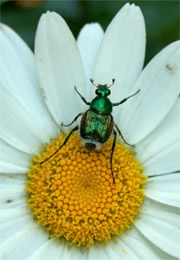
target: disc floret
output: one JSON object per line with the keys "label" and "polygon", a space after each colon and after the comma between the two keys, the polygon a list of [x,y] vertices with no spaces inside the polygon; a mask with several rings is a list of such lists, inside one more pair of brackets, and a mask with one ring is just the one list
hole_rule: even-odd
{"label": "disc floret", "polygon": [[130,149],[123,144],[117,143],[115,151],[113,164],[115,176],[115,185],[113,181],[110,166],[110,151],[112,144],[111,139],[104,145],[100,152],[92,151],[88,151],[81,143],[78,135],[74,134],[69,143],[65,146],[52,158],[40,166],[40,162],[54,152],[63,141],[64,137],[61,134],[58,140],[54,140],[40,156],[36,157],[31,165],[31,169],[28,173],[28,178],[26,190],[29,195],[28,201],[32,214],[36,218],[37,222],[50,232],[50,237],[63,237],[71,243],[80,246],[84,245],[88,247],[92,244],[98,241],[106,243],[115,235],[121,234],[127,229],[129,229],[140,209],[144,197],[142,185],[145,181],[145,177],[141,172],[141,167],[132,154]]}

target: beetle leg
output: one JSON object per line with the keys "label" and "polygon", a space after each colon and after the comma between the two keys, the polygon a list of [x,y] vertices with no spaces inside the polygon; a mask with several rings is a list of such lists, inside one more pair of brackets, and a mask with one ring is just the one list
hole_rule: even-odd
{"label": "beetle leg", "polygon": [[111,170],[112,175],[113,179],[113,183],[115,184],[115,179],[113,171],[113,165],[112,164],[114,151],[116,143],[117,135],[117,133],[114,129],[113,131],[114,137],[112,147],[110,160]]}
{"label": "beetle leg", "polygon": [[134,145],[129,144],[124,138],[120,130],[116,124],[115,123],[116,130],[117,128],[118,133],[124,142],[125,143],[128,145],[133,147]]}
{"label": "beetle leg", "polygon": [[86,100],[79,92],[76,87],[76,85],[74,88],[77,93],[81,98],[85,104],[90,105],[92,103],[87,101]]}
{"label": "beetle leg", "polygon": [[117,106],[124,103],[125,102],[130,98],[134,96],[140,92],[140,89],[138,89],[135,93],[123,99],[119,102],[115,103],[112,103],[113,106]]}
{"label": "beetle leg", "polygon": [[163,176],[177,173],[180,173],[180,170],[176,170],[178,171],[167,172],[163,173],[165,172],[156,174],[149,176],[148,177],[148,178],[152,178],[162,176],[163,174]]}
{"label": "beetle leg", "polygon": [[74,132],[78,130],[80,128],[77,126],[73,128],[65,139],[61,146],[49,157],[44,160],[45,161],[40,162],[40,166],[42,164],[54,156],[67,142],[73,133]]}
{"label": "beetle leg", "polygon": [[73,124],[79,117],[80,116],[84,113],[79,113],[73,120],[70,124],[64,125],[66,124],[61,123],[62,126],[67,127]]}

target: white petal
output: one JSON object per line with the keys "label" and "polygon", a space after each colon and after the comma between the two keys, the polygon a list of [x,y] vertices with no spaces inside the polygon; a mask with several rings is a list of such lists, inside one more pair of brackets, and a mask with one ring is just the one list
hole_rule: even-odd
{"label": "white petal", "polygon": [[[105,247],[105,251],[108,257],[107,259],[111,260],[111,259],[115,260],[119,260],[119,254],[117,249],[117,251],[109,245],[108,245]],[[118,242],[121,243],[121,241]],[[118,249],[118,246],[117,247]]]}
{"label": "white petal", "polygon": [[[11,213],[8,211],[6,211],[3,217],[4,219],[1,221],[0,232],[0,241],[4,242],[9,239],[13,236],[26,229],[30,224],[30,222],[32,226],[32,218],[29,213],[27,209],[26,208],[26,213],[21,211],[21,215],[20,213],[19,216],[13,216],[13,214],[11,214],[11,220],[9,217],[8,213]],[[1,220],[3,218],[1,217],[0,217]],[[6,216],[7,219],[5,219]],[[3,211],[2,213],[4,213]]]}
{"label": "white petal", "polygon": [[24,192],[25,184],[26,179],[27,181],[27,176],[25,175],[19,174],[0,174],[0,204],[1,214],[4,214],[2,213],[10,210],[20,212],[25,211],[23,210],[27,208],[26,197],[26,193]]}
{"label": "white petal", "polygon": [[22,152],[19,150],[8,144],[2,140],[0,140],[0,155],[1,153],[0,162],[0,172],[5,173],[24,173],[28,170],[30,161],[32,160],[32,158],[29,154]]}
{"label": "white petal", "polygon": [[93,247],[92,245],[89,249],[88,256],[88,260],[97,260],[101,259],[105,260],[109,260],[109,257],[108,256],[104,245],[102,245],[99,247],[93,245]]}
{"label": "white petal", "polygon": [[88,86],[88,87],[86,91],[86,97],[90,99],[92,99],[93,94],[95,89],[92,86],[89,79],[93,77],[93,72],[95,63],[99,49],[101,42],[103,38],[104,34],[102,27],[97,23],[93,23],[91,24],[87,24],[82,28],[78,37],[77,42],[80,52],[83,63],[84,68],[86,77],[86,86]]}
{"label": "white petal", "polygon": [[57,127],[49,113],[49,112],[44,102],[38,85],[36,72],[35,67],[35,62],[34,55],[28,47],[15,32],[6,26],[1,24],[0,37],[0,51],[1,55],[0,64],[1,75],[0,80],[0,86],[9,90],[16,98],[25,110],[27,110],[31,117],[32,117],[36,127],[41,133],[42,138],[45,143],[52,137],[57,134],[58,130]]}
{"label": "white petal", "polygon": [[158,126],[158,125],[165,117],[176,102],[179,94],[179,71],[180,67],[179,64],[180,56],[179,58],[180,53],[179,49],[180,45],[179,41],[178,41],[171,44],[164,49],[149,63],[141,74],[134,87],[134,92],[138,89],[142,90],[136,96],[124,104],[120,117],[119,126],[121,127],[122,133],[129,143],[134,144],[139,142]]}
{"label": "white petal", "polygon": [[20,197],[18,193],[17,197],[8,196],[8,194],[3,196],[2,195],[0,192],[0,204],[1,210],[15,209],[19,210],[23,209],[27,207],[27,204],[24,197],[18,198]]}
{"label": "white petal", "polygon": [[[70,248],[68,247],[68,243],[65,249],[64,254],[66,253],[67,253],[69,258],[66,259],[75,260],[86,260],[88,259],[88,255],[89,249],[87,248],[82,248],[80,251],[78,247],[77,249],[77,246],[74,246]],[[66,257],[64,255],[62,256]]]}
{"label": "white petal", "polygon": [[123,239],[122,239],[127,245],[128,246],[133,250],[138,258],[139,259],[151,259],[156,260],[160,259],[150,248],[145,245],[144,240],[144,239],[139,240],[129,236],[123,236]]}
{"label": "white petal", "polygon": [[[115,78],[115,83],[112,89],[112,100],[116,102],[128,95],[137,77],[142,69],[144,60],[145,46],[145,28],[144,19],[142,14],[139,8],[134,5],[130,5],[127,3],[117,14],[112,21],[108,27],[105,33],[102,43],[100,47],[100,51],[97,58],[97,62],[95,67],[94,78],[96,84],[107,84],[111,83],[112,78]],[[114,109],[114,114],[118,113],[118,107]]]}
{"label": "white petal", "polygon": [[[29,259],[29,258],[48,238],[48,233],[43,231],[40,227],[37,226],[37,224],[30,224],[26,223],[25,227],[17,233],[13,235],[11,233],[11,237],[1,244],[1,248],[0,255],[1,259],[11,260],[18,259]],[[19,224],[19,227],[21,227],[21,224]]]}
{"label": "white petal", "polygon": [[25,176],[5,175],[0,175],[0,207],[4,209],[8,209],[18,207],[20,206],[23,207],[26,199],[26,196],[24,191],[25,185]]}
{"label": "white petal", "polygon": [[64,259],[67,260],[84,260],[88,259],[87,256],[89,250],[88,249],[84,249],[78,250],[80,249],[75,246],[70,247],[69,248],[68,243],[64,244],[58,239],[51,239],[47,241],[37,250],[36,251],[30,259],[31,260],[38,260],[40,259],[49,260],[50,258],[54,260]]}
{"label": "white petal", "polygon": [[[75,248],[73,247],[69,248],[68,243],[67,243],[61,255],[61,259],[72,260],[85,260],[87,259],[87,255],[88,249],[84,249],[83,251],[83,248],[81,252],[81,250],[78,249],[80,248]],[[75,252],[75,256],[74,254]]]}
{"label": "white petal", "polygon": [[[115,259],[122,259],[126,260],[130,259],[134,260],[139,259],[136,253],[121,239],[115,238],[115,241],[111,241],[109,242],[107,247],[104,247],[105,250],[108,255],[108,250],[110,250],[110,249],[116,253],[116,257]],[[110,254],[109,253],[108,260],[114,259],[115,258],[111,258]],[[96,259],[103,259],[99,253],[99,258]],[[93,260],[93,259],[94,258],[90,259]]]}
{"label": "white petal", "polygon": [[166,252],[166,253],[175,257],[178,257],[180,254],[179,242],[180,240],[180,229],[178,229],[177,225],[179,221],[179,219],[178,215],[175,215],[162,210],[154,210],[153,207],[147,207],[149,208],[142,207],[142,212],[139,219],[136,219],[135,223],[134,223],[138,230],[148,239],[158,247],[162,250]]}
{"label": "white petal", "polygon": [[40,82],[40,86],[44,93],[45,102],[48,106],[55,121],[60,125],[62,121],[68,123],[84,108],[84,104],[80,98],[76,93],[73,86],[77,86],[78,90],[83,94],[83,90],[85,86],[85,80],[82,63],[78,48],[74,38],[63,18],[54,12],[48,12],[42,16],[38,26],[35,42],[35,53],[38,72]]}
{"label": "white petal", "polygon": [[49,240],[48,240],[38,248],[30,258],[30,260],[39,260],[43,259],[44,260],[50,260],[48,259],[59,260],[64,258],[61,258],[65,247],[59,240],[60,239],[51,239]]}
{"label": "white petal", "polygon": [[41,133],[36,128],[36,122],[34,122],[30,115],[10,92],[4,88],[0,88],[1,104],[1,112],[0,133],[0,137],[6,142],[12,145],[18,149],[24,152],[32,154],[33,153],[38,153],[40,148],[43,144]]}
{"label": "white petal", "polygon": [[137,156],[141,162],[142,163],[143,163],[147,160],[175,143],[179,140],[180,140],[180,122],[179,118],[180,112],[180,98],[178,98],[178,99],[171,111],[154,131],[139,143],[137,144],[136,149]]}
{"label": "white petal", "polygon": [[179,141],[163,151],[159,152],[156,156],[156,154],[149,159],[145,162],[144,163],[144,171],[148,176],[152,176],[157,175],[169,173],[179,171],[180,169],[180,141]]}
{"label": "white petal", "polygon": [[1,210],[6,210],[4,211],[11,209],[18,210],[16,211],[20,210],[20,211],[27,207],[26,199],[26,195],[24,191],[25,185],[26,176],[21,174],[21,175],[14,174],[12,175],[6,175],[8,174],[2,175],[1,173],[0,178],[0,206]]}
{"label": "white petal", "polygon": [[[171,255],[171,257],[159,248],[154,244],[152,243],[147,239],[138,231],[136,227],[132,226],[130,230],[123,234],[123,240],[128,240],[133,241],[133,243],[131,242],[131,245],[136,252],[139,257],[139,259],[154,259],[152,260],[159,259],[174,259]],[[127,241],[128,245],[130,242],[128,241]],[[140,256],[141,254],[141,258]]]}
{"label": "white petal", "polygon": [[[26,207],[22,208],[24,207],[18,208],[13,208],[5,209],[1,210],[1,212],[0,219],[1,223],[11,222],[12,221],[20,219],[18,218],[23,218],[27,216],[31,217],[32,220],[32,218],[29,213],[31,211],[27,210],[27,205],[26,203]],[[3,225],[1,228],[3,229]]]}
{"label": "white petal", "polygon": [[151,217],[155,218],[172,225],[178,229],[180,226],[178,211],[174,211],[172,207],[159,203],[155,202],[157,201],[150,200],[147,198],[146,197],[143,205],[141,209],[140,218],[141,219],[145,216]]}
{"label": "white petal", "polygon": [[145,192],[146,196],[147,197],[154,200],[171,206],[180,207],[180,190],[179,186],[180,182],[180,174],[168,174],[168,175],[150,178],[148,178],[148,180]]}

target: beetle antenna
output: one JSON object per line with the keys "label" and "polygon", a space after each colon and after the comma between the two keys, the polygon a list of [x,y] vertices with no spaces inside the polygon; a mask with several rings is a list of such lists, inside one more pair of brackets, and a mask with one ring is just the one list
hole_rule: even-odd
{"label": "beetle antenna", "polygon": [[106,87],[109,88],[113,85],[114,85],[115,81],[115,77],[114,79],[113,77],[112,82],[109,86]]}
{"label": "beetle antenna", "polygon": [[99,87],[94,83],[94,79],[90,79],[91,83],[97,88]]}

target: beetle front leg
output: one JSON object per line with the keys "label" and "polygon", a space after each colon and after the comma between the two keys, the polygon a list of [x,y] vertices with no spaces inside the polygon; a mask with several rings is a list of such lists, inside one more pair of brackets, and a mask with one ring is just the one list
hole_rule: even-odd
{"label": "beetle front leg", "polygon": [[86,100],[79,92],[76,87],[76,85],[74,88],[77,93],[81,98],[85,104],[90,105],[91,103],[87,101]]}
{"label": "beetle front leg", "polygon": [[119,102],[111,104],[114,106],[118,106],[124,103],[125,102],[130,98],[134,96],[140,92],[140,89],[138,89],[135,93],[125,98]]}

